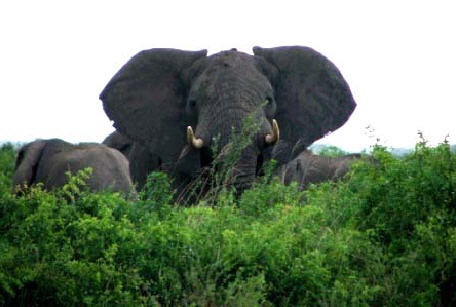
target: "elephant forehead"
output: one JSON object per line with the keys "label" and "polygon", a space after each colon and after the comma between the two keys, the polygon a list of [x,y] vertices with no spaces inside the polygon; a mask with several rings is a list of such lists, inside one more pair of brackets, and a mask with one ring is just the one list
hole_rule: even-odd
{"label": "elephant forehead", "polygon": [[227,86],[229,91],[233,89],[232,85],[238,83],[243,84],[248,84],[251,86],[259,85],[261,91],[269,90],[271,87],[266,77],[258,68],[253,56],[245,53],[234,50],[229,50],[220,52],[209,57],[204,68],[194,84],[194,85],[202,85],[205,90],[215,87],[219,90],[221,85]]}
{"label": "elephant forehead", "polygon": [[220,52],[209,57],[199,75],[193,80],[189,96],[201,105],[212,104],[217,101],[223,102],[228,101],[252,101],[257,105],[258,101],[263,101],[264,96],[273,94],[272,86],[266,77],[258,68],[252,55],[232,50]]}
{"label": "elephant forehead", "polygon": [[210,59],[210,64],[220,66],[235,68],[250,66],[254,67],[253,66],[253,56],[242,52],[240,52],[235,49],[230,49],[232,50],[222,51],[213,55],[209,57]]}

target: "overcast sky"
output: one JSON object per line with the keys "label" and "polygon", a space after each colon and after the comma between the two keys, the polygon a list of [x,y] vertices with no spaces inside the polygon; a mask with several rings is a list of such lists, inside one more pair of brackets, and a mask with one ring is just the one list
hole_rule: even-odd
{"label": "overcast sky", "polygon": [[208,49],[209,54],[235,47],[241,51],[252,53],[252,46],[273,47],[287,45],[309,46],[326,55],[340,70],[349,84],[358,106],[346,125],[319,142],[333,144],[351,152],[367,148],[379,139],[381,144],[394,147],[414,147],[419,129],[432,144],[442,142],[447,134],[451,143],[456,143],[455,105],[456,101],[456,9],[447,1],[347,1],[123,1],[59,1],[1,1],[0,8],[0,141],[29,141],[39,138],[61,138],[71,142],[90,141],[101,142],[113,129],[98,98],[99,94],[109,80],[130,57],[144,49],[164,47],[192,50]]}

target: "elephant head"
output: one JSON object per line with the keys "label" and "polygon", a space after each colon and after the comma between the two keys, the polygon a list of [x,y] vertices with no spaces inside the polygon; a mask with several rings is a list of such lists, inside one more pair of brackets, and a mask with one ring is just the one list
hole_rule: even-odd
{"label": "elephant head", "polygon": [[217,137],[222,154],[226,149],[233,131],[240,132],[244,119],[252,117],[257,129],[250,137],[250,145],[243,149],[236,168],[234,185],[241,188],[247,187],[253,180],[261,166],[269,157],[268,153],[278,141],[280,127],[280,141],[290,147],[306,147],[329,132],[338,128],[346,122],[356,106],[349,88],[339,71],[328,59],[310,48],[295,46],[291,47],[264,48],[255,47],[253,56],[234,49],[207,56],[205,50],[195,52],[172,49],[156,49],[144,50],[133,57],[114,75],[100,95],[105,111],[118,131],[146,147],[151,154],[156,155],[161,170],[192,176],[214,159],[209,150]]}
{"label": "elephant head", "polygon": [[67,183],[67,178],[64,172],[69,171],[74,174],[79,170],[89,167],[92,167],[92,175],[87,181],[88,187],[93,191],[100,191],[105,189],[109,189],[126,193],[133,192],[129,171],[128,161],[119,151],[100,144],[86,143],[75,145],[65,142],[59,139],[53,139],[49,140],[38,140],[25,145],[20,150],[17,156],[15,164],[15,170],[13,178],[13,192],[17,193],[23,190],[24,186],[30,186],[37,183],[43,183],[45,189],[51,190],[51,189],[62,186]]}

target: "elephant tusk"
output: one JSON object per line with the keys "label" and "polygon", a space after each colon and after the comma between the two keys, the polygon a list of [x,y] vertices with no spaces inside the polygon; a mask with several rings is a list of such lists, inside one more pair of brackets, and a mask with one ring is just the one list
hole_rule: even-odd
{"label": "elephant tusk", "polygon": [[280,134],[278,125],[276,120],[274,118],[272,121],[272,134],[267,134],[265,137],[265,142],[268,144],[274,144],[278,142],[279,140]]}
{"label": "elephant tusk", "polygon": [[203,140],[199,138],[195,138],[193,130],[191,126],[188,126],[187,129],[187,143],[196,149],[201,149],[203,146]]}

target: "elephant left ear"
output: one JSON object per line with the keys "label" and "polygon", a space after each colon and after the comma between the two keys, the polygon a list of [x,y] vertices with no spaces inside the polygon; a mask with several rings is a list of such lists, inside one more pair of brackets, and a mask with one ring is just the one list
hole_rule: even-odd
{"label": "elephant left ear", "polygon": [[299,143],[299,148],[306,148],[320,138],[342,126],[348,119],[354,110],[356,105],[348,85],[335,65],[322,55],[311,48],[298,46],[291,46],[287,47],[265,48],[253,47],[254,55],[263,59],[277,69],[278,73],[270,81],[274,88],[277,107],[276,118],[280,127],[281,138],[293,144]]}

